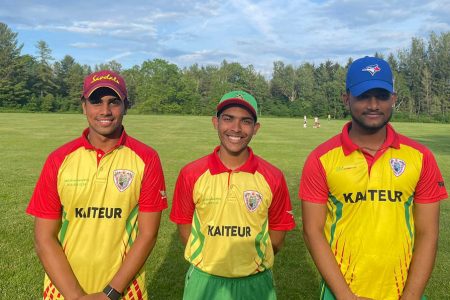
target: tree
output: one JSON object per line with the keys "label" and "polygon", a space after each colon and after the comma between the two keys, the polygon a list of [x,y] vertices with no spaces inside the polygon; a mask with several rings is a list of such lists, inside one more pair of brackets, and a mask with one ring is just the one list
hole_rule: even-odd
{"label": "tree", "polygon": [[214,65],[210,65],[203,67],[199,68],[198,65],[193,65],[184,72],[184,76],[188,76],[194,86],[193,88],[199,99],[197,103],[197,108],[196,113],[200,114],[209,115],[214,111],[217,104],[218,99],[222,96],[223,87],[224,83],[223,79],[220,74],[220,68]]}
{"label": "tree", "polygon": [[82,87],[84,77],[88,74],[82,66],[76,62],[74,58],[68,55],[66,55],[62,60],[54,64],[55,83],[58,88],[57,93],[55,93],[59,103],[59,109],[65,111],[69,110],[72,111],[81,110],[80,102],[80,98]]}
{"label": "tree", "polygon": [[17,34],[11,31],[6,24],[0,22],[0,106],[11,107],[20,107],[26,100],[28,92],[26,88],[24,79],[22,75],[23,65],[20,54],[23,45],[18,45]]}
{"label": "tree", "polygon": [[273,71],[271,83],[271,91],[272,95],[284,98],[292,102],[298,99],[297,76],[295,68],[291,65],[284,65],[284,63],[280,61],[276,61],[273,65]]}
{"label": "tree", "polygon": [[69,92],[69,83],[68,78],[70,70],[75,63],[75,59],[72,57],[68,55],[66,55],[61,61],[55,62],[54,66],[55,82],[58,88],[56,92],[58,96],[63,97],[67,97]]}
{"label": "tree", "polygon": [[24,101],[24,107],[33,111],[39,111],[40,109],[41,100],[39,96],[38,79],[38,64],[35,57],[28,55],[24,55],[20,57],[21,64],[23,67],[21,76],[23,81],[25,85],[25,89],[27,90],[26,101]]}
{"label": "tree", "polygon": [[36,46],[38,54],[37,53],[38,67],[38,81],[36,85],[39,90],[39,95],[42,99],[46,94],[52,94],[55,90],[59,90],[57,86],[54,82],[53,72],[51,64],[51,61],[54,60],[51,54],[51,50],[46,42],[42,40],[37,42]]}
{"label": "tree", "polygon": [[140,83],[136,88],[136,94],[142,101],[138,106],[138,110],[141,112],[147,112],[162,113],[167,112],[166,109],[173,113],[178,113],[182,112],[180,100],[177,97],[177,93],[180,87],[180,80],[181,74],[179,69],[175,64],[171,64],[164,60],[160,59],[155,59],[151,61],[145,61],[142,65],[140,71],[141,74]]}
{"label": "tree", "polygon": [[47,94],[42,98],[41,109],[42,111],[49,112],[54,112],[56,109],[56,105],[54,96],[51,94]]}
{"label": "tree", "polygon": [[141,100],[138,95],[137,93],[137,89],[141,82],[140,80],[142,77],[140,73],[140,67],[136,65],[131,68],[127,70],[125,70],[122,74],[126,82],[127,86],[128,99],[130,107],[132,107],[141,102]]}
{"label": "tree", "polygon": [[[222,61],[220,65],[210,65],[202,66],[194,64],[181,70],[178,66],[162,59],[149,60],[125,70],[120,63],[114,60],[94,66],[94,70],[108,69],[120,73],[126,80],[130,105],[143,113],[174,113],[211,115],[214,111],[218,101],[223,94],[231,90],[240,89],[252,93],[258,101],[260,111],[265,115],[288,116],[325,116],[329,114],[336,118],[346,117],[347,112],[341,100],[341,93],[345,91],[345,76],[348,66],[354,61],[350,56],[344,67],[329,60],[317,66],[307,62],[297,67],[278,60],[273,63],[272,78],[269,80],[255,70],[252,65],[244,66],[237,62]],[[36,43],[37,56],[21,55],[22,45],[17,42],[17,33],[12,32],[6,24],[0,22],[0,107],[21,108],[34,111],[80,110],[80,96],[84,77],[92,72],[90,66],[78,64],[73,57],[66,55],[62,60],[54,62],[50,48],[46,42],[42,40]],[[399,51],[396,55],[377,52],[373,55],[382,58],[386,56],[394,74],[394,87],[398,97],[395,108],[397,118],[415,120],[425,115],[430,119],[450,122],[450,32],[436,33],[432,32],[427,41],[420,38],[412,38],[410,47]]]}
{"label": "tree", "polygon": [[427,55],[428,59],[429,69],[431,72],[432,92],[434,100],[432,104],[439,107],[438,112],[440,114],[440,118],[445,118],[448,114],[450,110],[450,32],[444,32],[439,37],[436,33],[431,33],[429,38]]}
{"label": "tree", "polygon": [[113,60],[106,63],[103,63],[95,66],[95,71],[105,70],[109,70],[113,71],[117,73],[121,73],[122,71],[122,65],[118,62],[114,60]]}
{"label": "tree", "polygon": [[330,91],[329,85],[332,80],[332,75],[330,71],[332,63],[330,60],[326,62],[321,64],[316,68],[315,73],[316,88],[315,91],[314,96],[311,102],[312,112],[313,116],[318,116],[326,114],[330,111],[329,103],[328,99]]}

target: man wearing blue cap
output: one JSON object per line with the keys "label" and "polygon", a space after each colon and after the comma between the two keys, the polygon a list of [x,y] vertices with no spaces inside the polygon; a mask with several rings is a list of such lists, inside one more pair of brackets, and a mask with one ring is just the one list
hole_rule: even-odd
{"label": "man wearing blue cap", "polygon": [[305,242],[323,279],[321,287],[321,299],[424,299],[423,292],[432,271],[436,255],[439,225],[439,201],[448,198],[443,179],[432,153],[424,146],[396,132],[389,123],[397,97],[394,91],[392,71],[386,61],[373,57],[364,57],[353,62],[348,69],[345,93],[342,98],[350,113],[353,120],[344,126],[342,132],[319,146],[309,155],[303,169],[300,185],[299,196],[302,201],[303,226]]}

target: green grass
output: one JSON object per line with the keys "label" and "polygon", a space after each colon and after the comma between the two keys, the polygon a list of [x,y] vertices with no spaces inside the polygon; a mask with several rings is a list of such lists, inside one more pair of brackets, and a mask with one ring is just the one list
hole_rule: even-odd
{"label": "green grass", "polygon": [[[79,136],[86,123],[84,115],[0,113],[0,201],[1,205],[0,226],[0,299],[39,299],[43,283],[43,271],[34,251],[32,239],[33,219],[24,212],[45,159],[50,152],[64,143]],[[340,131],[344,121],[323,121],[320,129],[302,128],[302,119],[261,118],[261,129],[251,144],[255,152],[274,164],[284,171],[290,191],[298,228],[288,233],[284,249],[277,255],[274,270],[279,299],[317,299],[320,278],[301,238],[300,205],[297,196],[300,173],[306,156],[314,147]],[[218,140],[209,117],[128,115],[124,121],[128,133],[153,147],[159,152],[164,168],[168,194],[172,195],[175,181],[180,168],[188,162],[211,152]],[[181,299],[185,272],[188,266],[183,257],[183,248],[178,238],[175,225],[168,220],[168,209],[163,214],[157,245],[146,264],[148,286],[151,299]],[[450,124],[432,124],[394,123],[394,127],[400,132],[417,140],[430,147],[435,155],[448,186],[450,181]],[[441,227],[439,249],[435,268],[426,292],[430,299],[448,299],[450,284],[450,204],[445,200],[441,207]]]}

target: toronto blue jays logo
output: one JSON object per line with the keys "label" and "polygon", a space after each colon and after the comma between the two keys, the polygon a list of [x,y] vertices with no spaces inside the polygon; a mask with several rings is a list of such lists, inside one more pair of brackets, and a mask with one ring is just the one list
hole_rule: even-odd
{"label": "toronto blue jays logo", "polygon": [[405,161],[396,158],[392,158],[391,160],[390,158],[390,164],[393,171],[396,177],[399,177],[404,172],[406,165]]}
{"label": "toronto blue jays logo", "polygon": [[376,65],[372,65],[366,66],[366,67],[362,69],[362,71],[366,71],[370,73],[372,76],[376,73],[382,70],[381,69],[378,65],[379,64],[374,64]]}
{"label": "toronto blue jays logo", "polygon": [[113,175],[114,182],[119,191],[122,192],[126,190],[130,185],[134,177],[134,173],[132,171],[128,170],[114,170]]}
{"label": "toronto blue jays logo", "polygon": [[251,212],[255,211],[258,207],[262,201],[262,196],[259,192],[253,191],[245,191],[244,194],[244,201],[248,210]]}

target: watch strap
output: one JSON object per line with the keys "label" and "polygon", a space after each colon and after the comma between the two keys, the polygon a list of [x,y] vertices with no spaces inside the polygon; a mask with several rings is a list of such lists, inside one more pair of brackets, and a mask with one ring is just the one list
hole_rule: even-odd
{"label": "watch strap", "polygon": [[121,296],[123,296],[119,292],[109,285],[108,285],[104,288],[103,292],[109,299],[114,300],[120,300]]}

